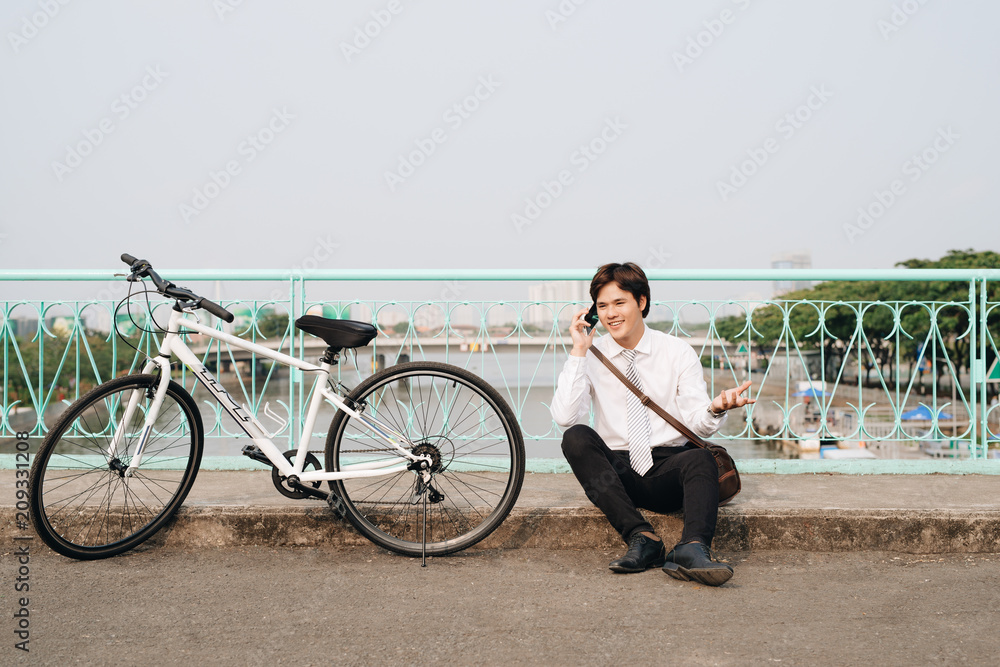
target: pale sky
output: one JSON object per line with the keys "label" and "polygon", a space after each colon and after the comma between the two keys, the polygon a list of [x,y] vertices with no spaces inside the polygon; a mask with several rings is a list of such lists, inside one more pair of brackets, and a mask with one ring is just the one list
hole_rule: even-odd
{"label": "pale sky", "polygon": [[[629,259],[663,268],[768,268],[774,254],[805,249],[817,268],[887,268],[910,257],[939,257],[952,248],[996,249],[998,159],[1000,4],[980,0],[958,3],[910,0],[651,2],[410,2],[403,0],[342,3],[243,1],[141,3],[4,1],[0,15],[4,44],[0,48],[0,268],[117,268],[123,250],[174,268],[464,268],[586,268]],[[858,224],[860,207],[872,215]]]}

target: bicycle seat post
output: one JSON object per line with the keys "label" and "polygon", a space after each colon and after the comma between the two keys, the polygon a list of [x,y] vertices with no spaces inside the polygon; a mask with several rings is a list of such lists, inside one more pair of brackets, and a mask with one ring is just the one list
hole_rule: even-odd
{"label": "bicycle seat post", "polygon": [[332,346],[328,346],[319,360],[321,363],[325,363],[335,367],[339,362],[341,348]]}

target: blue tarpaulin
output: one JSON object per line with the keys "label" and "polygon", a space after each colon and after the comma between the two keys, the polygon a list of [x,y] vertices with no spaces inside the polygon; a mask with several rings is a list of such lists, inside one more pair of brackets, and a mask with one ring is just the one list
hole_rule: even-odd
{"label": "blue tarpaulin", "polygon": [[792,396],[798,397],[805,396],[813,397],[814,398],[824,396],[829,396],[831,393],[814,388],[810,388],[805,390],[793,393]]}
{"label": "blue tarpaulin", "polygon": [[[933,417],[931,410],[925,406],[922,405],[917,408],[904,413],[900,416],[902,420],[923,420],[930,421]],[[938,416],[938,420],[948,420],[953,418],[951,414],[944,412],[940,412]]]}

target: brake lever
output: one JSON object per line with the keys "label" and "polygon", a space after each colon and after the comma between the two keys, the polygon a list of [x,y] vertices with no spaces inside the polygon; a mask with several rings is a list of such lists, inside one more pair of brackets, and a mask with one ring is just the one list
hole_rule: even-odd
{"label": "brake lever", "polygon": [[202,307],[196,301],[177,299],[177,305],[179,305],[184,312],[189,314],[194,315],[195,319],[201,322],[201,318],[198,315],[198,309]]}
{"label": "brake lever", "polygon": [[[141,282],[143,278],[143,274],[150,266],[148,262],[139,267],[131,266],[130,271],[126,279],[129,282]],[[126,276],[126,274],[115,273],[115,277]]]}

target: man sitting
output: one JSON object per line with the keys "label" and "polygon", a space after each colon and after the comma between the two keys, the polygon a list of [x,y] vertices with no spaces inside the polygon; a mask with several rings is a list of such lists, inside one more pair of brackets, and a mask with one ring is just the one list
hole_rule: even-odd
{"label": "man sitting", "polygon": [[[649,283],[643,270],[633,263],[603,265],[596,273],[589,288],[600,322],[610,334],[595,339],[583,317],[587,310],[578,311],[569,329],[574,345],[561,373],[550,410],[555,422],[566,429],[561,449],[588,497],[605,515],[629,546],[625,555],[608,565],[613,572],[630,573],[661,566],[672,577],[716,586],[727,582],[734,572],[729,565],[712,560],[710,549],[716,526],[719,492],[717,463],[709,451],[688,443],[685,437],[650,410],[588,350],[594,344],[646,395],[700,436],[708,438],[723,424],[727,410],[755,402],[741,395],[751,386],[748,381],[709,400],[700,361],[693,348],[681,339],[646,327],[643,321],[650,309]],[[669,553],[638,507],[662,513],[683,509],[684,527],[681,540]],[[592,405],[595,428],[585,426]]]}

